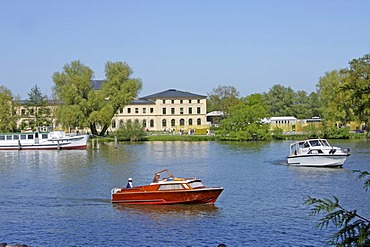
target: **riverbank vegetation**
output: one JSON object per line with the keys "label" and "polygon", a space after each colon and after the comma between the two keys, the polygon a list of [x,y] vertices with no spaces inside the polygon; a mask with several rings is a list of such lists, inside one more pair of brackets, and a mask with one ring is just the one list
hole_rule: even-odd
{"label": "riverbank vegetation", "polygon": [[[218,111],[224,113],[218,120],[216,127],[212,127],[211,132],[215,134],[208,137],[174,137],[170,135],[157,135],[138,129],[126,125],[114,133],[122,140],[136,141],[158,139],[201,139],[245,141],[257,140],[286,139],[293,135],[278,128],[271,130],[265,120],[274,116],[294,116],[299,119],[309,119],[316,116],[322,120],[320,125],[310,124],[301,132],[292,134],[310,137],[341,138],[367,137],[370,125],[370,53],[360,58],[351,60],[348,67],[335,70],[325,73],[319,80],[316,86],[316,92],[295,91],[291,88],[278,84],[274,85],[268,92],[241,97],[237,89],[232,86],[219,86],[208,94],[207,105],[207,112]],[[89,129],[91,134],[95,136],[105,136],[115,113],[136,97],[142,86],[141,80],[131,77],[133,71],[125,62],[107,62],[105,66],[106,79],[102,84],[100,90],[95,90],[91,85],[94,73],[90,68],[78,61],[74,61],[63,67],[63,71],[54,73],[53,78],[54,84],[55,102],[64,102],[56,105],[55,118],[57,123],[68,129],[72,128]],[[0,113],[0,132],[11,132],[16,130],[17,115],[16,110],[20,100],[4,87],[0,85],[0,103],[10,107],[2,107]],[[39,112],[44,109],[46,99],[36,86],[31,91],[26,106]],[[29,123],[38,126],[46,124],[44,111],[43,115],[37,115],[35,121]],[[349,123],[355,123],[356,130],[361,134],[350,134]]]}
{"label": "riverbank vegetation", "polygon": [[[319,199],[309,196],[305,202],[306,205],[313,206],[310,212],[310,216],[314,216],[323,213],[327,215],[320,219],[316,226],[319,229],[327,228],[330,224],[339,230],[332,235],[328,240],[328,244],[335,246],[370,246],[370,220],[357,212],[357,210],[350,210],[345,208],[339,201],[337,197],[333,196],[333,199]],[[357,179],[365,179],[364,186],[363,186],[366,192],[370,186],[370,173],[366,171],[359,171],[357,170],[352,172],[359,174]]]}
{"label": "riverbank vegetation", "polygon": [[[294,116],[300,119],[308,119],[315,117],[322,119],[322,124],[309,124],[303,132],[309,137],[338,138],[348,138],[362,136],[366,137],[369,130],[370,112],[370,54],[367,54],[360,58],[351,60],[347,68],[340,69],[325,73],[319,80],[316,86],[318,91],[308,94],[304,91],[299,91],[295,92],[292,88],[283,86],[278,84],[273,86],[267,93],[259,94],[255,94],[245,97],[239,97],[239,93],[233,86],[221,86],[217,88],[209,95],[207,104],[209,111],[223,109],[224,115],[215,132],[222,140],[268,140],[274,138],[279,139],[283,138],[283,132],[279,128],[270,132],[262,120],[267,117],[276,116]],[[357,123],[356,131],[366,133],[363,135],[351,135],[348,126],[352,122]]]}

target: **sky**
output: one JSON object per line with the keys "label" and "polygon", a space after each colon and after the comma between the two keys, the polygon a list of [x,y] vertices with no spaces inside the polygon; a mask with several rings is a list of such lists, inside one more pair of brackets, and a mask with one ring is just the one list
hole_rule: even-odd
{"label": "sky", "polygon": [[62,72],[64,65],[79,60],[94,71],[94,80],[105,79],[104,67],[106,62],[124,61],[134,70],[132,77],[142,79],[143,87],[139,93],[140,97],[171,89],[181,90],[206,96],[219,86],[234,86],[243,97],[256,93],[268,92],[276,83],[291,88],[295,91],[303,90],[309,93],[316,91],[316,86],[320,78],[330,71],[347,67],[349,61],[370,53],[370,0],[260,0],[256,1],[242,0],[221,1],[217,0],[190,0],[184,1],[162,0],[100,0],[32,0],[0,0],[0,86],[4,86],[15,95],[25,99],[36,84],[44,95],[51,96],[54,83],[52,77],[55,72]]}

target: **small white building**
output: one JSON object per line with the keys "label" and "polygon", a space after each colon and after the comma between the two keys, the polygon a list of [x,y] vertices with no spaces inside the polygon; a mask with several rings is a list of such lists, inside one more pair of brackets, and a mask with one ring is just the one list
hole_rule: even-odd
{"label": "small white building", "polygon": [[271,117],[269,121],[270,123],[270,129],[272,130],[276,128],[279,128],[284,130],[285,131],[295,131],[297,123],[297,118],[296,118],[292,116],[283,116],[281,117]]}

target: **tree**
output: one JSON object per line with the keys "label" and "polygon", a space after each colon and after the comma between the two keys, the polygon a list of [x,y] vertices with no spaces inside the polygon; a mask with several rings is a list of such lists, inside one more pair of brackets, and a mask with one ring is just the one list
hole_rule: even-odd
{"label": "tree", "polygon": [[228,113],[230,108],[231,107],[240,103],[239,94],[239,92],[235,87],[231,86],[218,86],[220,87],[214,88],[212,92],[208,94],[207,104],[208,112],[215,111],[222,111],[226,117]]}
{"label": "tree", "polygon": [[144,139],[147,135],[147,134],[142,127],[138,120],[135,120],[133,123],[129,122],[120,126],[118,130],[114,132],[115,136],[116,134],[120,140],[129,141],[139,141]]}
{"label": "tree", "polygon": [[52,76],[55,83],[54,90],[58,98],[63,101],[63,105],[57,109],[57,117],[59,122],[65,127],[77,127],[82,128],[89,127],[92,134],[103,136],[111,123],[112,118],[119,108],[128,104],[136,97],[142,86],[142,83],[140,79],[131,78],[133,71],[125,62],[107,62],[105,65],[105,71],[106,79],[99,90],[93,90],[91,83],[94,73],[90,68],[84,65],[79,61],[74,61],[69,64],[65,65],[62,72],[57,72]]}
{"label": "tree", "polygon": [[294,112],[292,115],[299,119],[312,118],[313,116],[312,110],[310,107],[310,99],[306,92],[307,91],[297,91],[299,92],[295,93],[294,99],[294,103],[292,106],[292,112]]}
{"label": "tree", "polygon": [[219,135],[220,133],[225,139],[225,137],[233,139],[242,140],[247,140],[266,139],[268,132],[268,125],[263,124],[261,120],[269,115],[269,109],[267,104],[264,99],[263,95],[259,94],[253,94],[241,99],[240,103],[231,107],[230,107],[228,116],[221,122]]}
{"label": "tree", "polygon": [[[338,198],[334,196],[334,200],[326,199],[318,199],[309,196],[305,202],[308,205],[314,205],[310,212],[311,216],[324,212],[328,213],[327,215],[320,219],[316,227],[320,229],[327,228],[330,223],[334,225],[335,227],[340,229],[329,238],[329,244],[340,246],[370,246],[370,220],[358,214],[356,210],[347,210],[340,204]],[[370,186],[370,173],[365,171],[360,171],[356,170],[355,173],[359,173],[358,178],[359,179],[365,178],[364,189],[367,191]]]}
{"label": "tree", "polygon": [[293,89],[289,87],[285,87],[279,84],[275,85],[266,93],[264,95],[268,104],[270,108],[270,115],[273,116],[294,116],[295,114],[293,107],[293,106],[295,102],[295,93]]}
{"label": "tree", "polygon": [[311,117],[321,117],[322,119],[322,115],[320,110],[321,106],[321,101],[319,99],[319,94],[316,92],[311,92],[309,95],[309,109],[311,109],[311,113],[312,113]]}
{"label": "tree", "polygon": [[333,71],[325,73],[324,77],[320,77],[318,84],[316,86],[318,89],[318,93],[319,99],[321,103],[321,107],[320,111],[322,114],[322,116],[325,120],[334,121],[332,122],[339,121],[345,124],[353,120],[353,113],[351,105],[350,98],[349,94],[342,90],[341,89],[346,79],[346,75],[337,70],[333,70]]}
{"label": "tree", "polygon": [[29,98],[25,101],[25,105],[28,109],[29,111],[33,112],[33,113],[35,117],[35,121],[30,121],[36,125],[37,126],[32,126],[34,127],[43,126],[41,125],[46,125],[46,126],[51,124],[47,117],[50,116],[50,112],[49,108],[46,107],[48,103],[46,95],[43,95],[40,89],[36,84],[35,86],[31,88],[31,90],[28,94]]}
{"label": "tree", "polygon": [[16,122],[17,118],[16,111],[17,103],[18,101],[14,99],[12,94],[10,90],[5,87],[0,85],[0,106],[1,104],[0,111],[0,131],[5,132],[11,132],[15,131],[16,127]]}
{"label": "tree", "polygon": [[349,96],[355,116],[361,121],[363,121],[369,130],[370,116],[370,54],[367,54],[362,57],[358,59],[354,59],[349,62],[349,67],[341,71],[346,75],[344,84],[341,88],[341,91]]}

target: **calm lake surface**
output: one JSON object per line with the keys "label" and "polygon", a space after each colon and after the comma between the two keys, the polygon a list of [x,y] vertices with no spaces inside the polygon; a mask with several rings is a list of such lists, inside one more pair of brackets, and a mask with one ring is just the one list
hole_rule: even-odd
{"label": "calm lake surface", "polygon": [[[308,195],[320,198],[331,198],[333,194],[338,197],[343,205],[349,209],[358,209],[358,213],[370,217],[370,192],[363,191],[363,180],[357,181],[351,170],[370,170],[370,141],[356,140],[337,141],[332,140],[330,144],[350,148],[352,153],[342,169],[304,168],[297,168],[286,166],[285,158],[288,153],[290,141],[272,142],[227,143],[211,142],[148,142],[136,144],[121,144],[115,149],[112,144],[100,144],[100,150],[92,150],[90,145],[87,150],[35,151],[0,151],[0,242],[27,244],[31,246],[215,246],[223,242],[229,246],[326,246],[326,240],[334,229],[320,230],[314,228],[319,217],[308,217],[310,207],[303,204]],[[117,206],[110,203],[110,188],[125,186],[128,177],[132,177],[136,185],[150,183],[155,172],[162,169],[168,169],[176,176],[201,178],[204,184],[211,186],[221,186],[225,188],[215,205],[129,206]]]}

